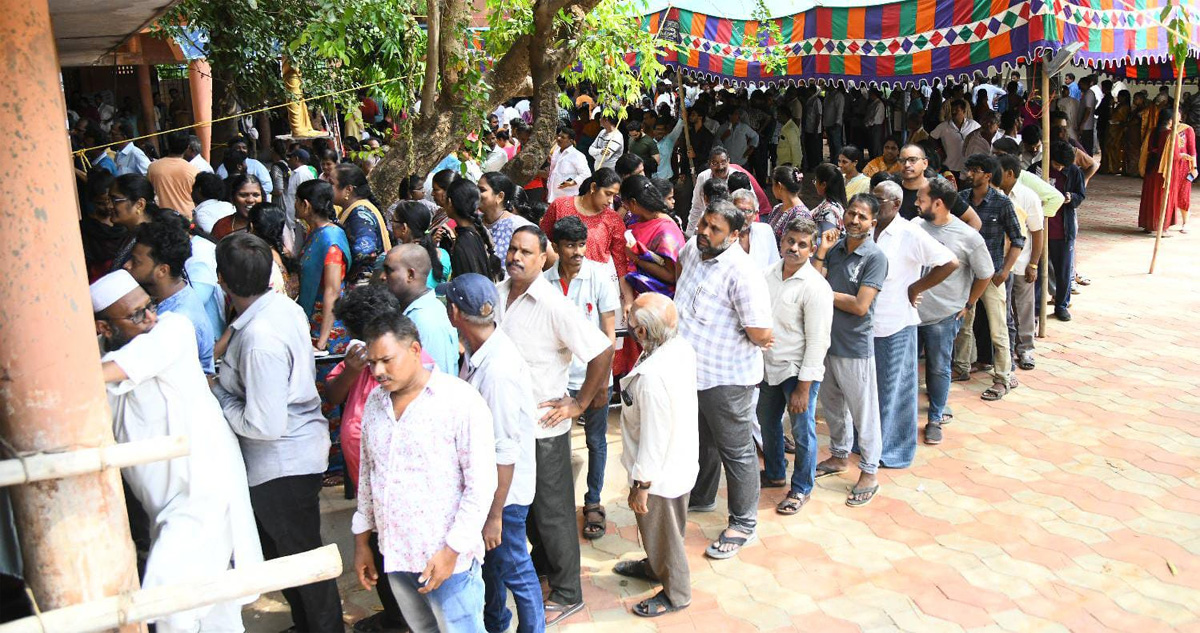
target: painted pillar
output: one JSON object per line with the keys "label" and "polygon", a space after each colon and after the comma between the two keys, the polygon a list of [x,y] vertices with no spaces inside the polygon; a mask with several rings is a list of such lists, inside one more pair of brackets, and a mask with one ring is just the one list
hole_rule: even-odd
{"label": "painted pillar", "polygon": [[[0,207],[0,267],[10,273],[0,278],[0,329],[7,343],[0,347],[0,436],[18,451],[48,451],[113,444],[112,424],[102,379],[84,266],[64,101],[47,0],[4,1],[0,17],[0,39],[6,52],[0,71],[0,129],[17,130],[0,149],[0,164],[21,166],[21,177],[0,179],[0,199],[15,202]],[[42,611],[101,598],[136,588],[136,566],[118,469],[10,488],[27,582]]]}
{"label": "painted pillar", "polygon": [[[212,121],[212,84],[211,67],[205,59],[196,59],[189,62],[189,84],[191,95],[194,122],[199,124],[203,121]],[[201,141],[201,153],[205,159],[211,162],[211,152],[212,132],[211,123],[194,127],[194,132]]]}
{"label": "painted pillar", "polygon": [[[142,135],[151,134],[157,131],[157,116],[154,104],[151,73],[151,67],[146,64],[136,66],[137,79],[144,124]],[[160,150],[160,156],[165,145],[159,142],[159,137],[155,136],[148,140]]]}

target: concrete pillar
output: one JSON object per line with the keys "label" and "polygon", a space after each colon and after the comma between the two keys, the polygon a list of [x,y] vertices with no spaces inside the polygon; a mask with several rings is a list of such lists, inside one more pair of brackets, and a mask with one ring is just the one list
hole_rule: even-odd
{"label": "concrete pillar", "polygon": [[[18,451],[48,451],[113,444],[112,425],[101,376],[78,223],[64,101],[47,0],[4,1],[0,17],[0,37],[5,53],[0,69],[0,129],[21,131],[9,136],[2,152],[4,165],[21,166],[20,176],[0,178],[0,199],[19,203],[0,206],[0,266],[11,273],[0,279],[0,330],[6,339],[0,353],[0,435]],[[11,488],[26,579],[40,609],[45,611],[136,589],[136,566],[118,469]]]}
{"label": "concrete pillar", "polygon": [[[145,64],[136,66],[137,78],[144,125],[142,134],[152,134],[157,131],[157,117],[154,105],[150,66]],[[160,143],[158,135],[149,139],[152,144],[160,150],[160,156],[165,148],[165,143]]]}
{"label": "concrete pillar", "polygon": [[[212,105],[213,101],[211,67],[205,59],[197,59],[189,62],[189,84],[191,96],[194,122],[199,124],[203,121],[212,121]],[[195,133],[201,141],[201,153],[206,160],[211,162],[211,153],[212,131],[211,124],[204,124],[193,128]]]}

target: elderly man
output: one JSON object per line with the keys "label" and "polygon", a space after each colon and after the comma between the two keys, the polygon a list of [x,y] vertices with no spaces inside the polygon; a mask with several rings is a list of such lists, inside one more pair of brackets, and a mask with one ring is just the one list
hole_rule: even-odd
{"label": "elderly man", "polygon": [[447,311],[468,352],[459,375],[479,391],[492,413],[497,469],[497,485],[483,530],[484,543],[487,550],[482,570],[485,588],[484,625],[489,632],[496,633],[509,630],[512,616],[506,604],[507,591],[512,591],[518,614],[518,633],[544,631],[545,618],[541,587],[526,545],[526,521],[536,484],[534,435],[537,424],[536,403],[533,398],[531,373],[529,367],[508,335],[497,327],[495,320],[499,297],[496,287],[487,277],[469,272],[439,287],[447,299]]}
{"label": "elderly man", "polygon": [[188,146],[183,156],[190,164],[197,168],[198,172],[203,173],[213,173],[213,168],[202,154],[202,144],[199,138],[195,135],[188,135]]}
{"label": "elderly man", "polygon": [[419,243],[397,245],[387,252],[383,266],[383,277],[389,289],[398,299],[405,315],[417,325],[423,349],[435,362],[439,371],[452,375],[458,375],[459,359],[459,346],[458,333],[448,320],[445,307],[437,298],[435,291],[429,288],[427,282],[432,264],[427,251]]}
{"label": "elderly man", "polygon": [[695,378],[696,356],[688,343],[677,335],[678,313],[670,299],[661,294],[645,293],[634,300],[628,324],[643,351],[638,363],[621,381],[621,392],[626,406],[622,408],[622,462],[628,473],[630,489],[629,504],[634,513],[647,557],[640,560],[618,562],[613,571],[619,574],[662,584],[662,591],[635,605],[632,612],[642,617],[654,617],[685,608],[691,603],[690,574],[684,543],[689,493],[697,475],[698,439],[695,423],[698,413]]}
{"label": "elderly man", "polygon": [[709,155],[709,169],[702,171],[696,176],[691,207],[686,232],[688,236],[693,236],[700,220],[706,211],[706,203],[703,194],[705,184],[710,180],[726,180],[732,171],[737,171],[746,174],[750,179],[751,186],[759,203],[759,214],[765,214],[771,212],[771,205],[765,193],[756,179],[743,167],[730,162],[730,154],[726,149],[720,146],[714,146]]}
{"label": "elderly man", "polygon": [[699,222],[696,235],[685,246],[679,257],[675,302],[680,314],[680,333],[696,350],[700,437],[700,469],[690,504],[691,511],[712,511],[715,507],[722,463],[728,484],[729,527],[706,550],[706,555],[720,560],[734,556],[742,547],[756,539],[757,509],[760,482],[752,431],[754,419],[753,390],[764,375],[762,349],[770,347],[773,340],[769,290],[761,272],[755,268],[746,252],[738,246],[738,237],[746,216],[728,200],[718,199],[711,202]]}
{"label": "elderly man", "polygon": [[923,293],[937,286],[959,267],[952,252],[928,234],[897,214],[902,195],[901,186],[886,180],[875,187],[874,194],[880,203],[874,234],[875,242],[888,258],[888,276],[875,302],[873,330],[882,445],[880,464],[891,469],[908,467],[915,456],[918,430],[917,411],[917,327],[921,321],[917,309]]}
{"label": "elderly man", "polygon": [[955,339],[965,316],[983,294],[994,273],[991,258],[983,239],[978,232],[951,215],[950,209],[957,199],[957,193],[952,184],[943,177],[930,178],[917,197],[922,216],[914,223],[955,254],[959,267],[944,282],[925,292],[918,309],[921,323],[918,330],[919,344],[924,349],[926,382],[929,406],[924,434],[926,444],[935,445],[942,442],[942,426],[950,416],[947,406],[951,374],[951,361]]}
{"label": "elderly man", "polygon": [[[533,392],[542,414],[535,432],[537,477],[528,527],[535,567],[548,576],[550,592],[544,608],[555,615],[547,620],[548,627],[581,610],[584,605],[580,575],[580,550],[576,527],[574,489],[570,458],[570,423],[606,389],[614,349],[608,338],[581,315],[578,309],[542,276],[549,241],[539,228],[531,225],[518,228],[513,235],[505,261],[509,277],[498,285],[497,318],[503,331],[510,336],[534,374]],[[586,364],[585,379],[575,398],[568,395],[569,371],[573,355]]]}
{"label": "elderly man", "polygon": [[[246,465],[251,501],[263,540],[263,551],[268,559],[304,552],[322,546],[319,495],[330,448],[328,422],[322,415],[320,398],[315,387],[315,365],[308,323],[302,309],[286,296],[269,290],[273,260],[271,247],[259,237],[240,232],[222,240],[215,251],[220,283],[238,316],[229,326],[230,338],[219,377],[212,388],[234,433],[238,435]],[[293,624],[300,631],[337,631],[343,626],[341,605],[335,580],[328,580],[282,591],[292,611]]]}
{"label": "elderly man", "polygon": [[[96,325],[105,347],[102,370],[106,383],[115,439],[123,443],[173,435],[189,437],[190,453],[185,457],[124,468],[122,474],[131,491],[150,517],[151,543],[143,583],[146,588],[210,579],[229,568],[231,559],[240,568],[263,560],[249,497],[245,469],[237,442],[208,387],[197,357],[194,330],[186,317],[171,312],[156,318],[154,302],[127,271],[119,270],[99,279],[89,288]],[[157,621],[157,630],[169,633],[199,631],[242,631],[241,606],[257,598],[249,597],[171,615]]]}

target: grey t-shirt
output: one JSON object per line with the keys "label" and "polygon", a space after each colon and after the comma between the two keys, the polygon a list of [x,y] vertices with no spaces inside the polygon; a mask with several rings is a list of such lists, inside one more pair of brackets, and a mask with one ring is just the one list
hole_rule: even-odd
{"label": "grey t-shirt", "polygon": [[919,218],[913,222],[953,252],[958,259],[959,267],[940,284],[923,293],[918,309],[921,325],[929,325],[943,320],[962,310],[969,296],[971,287],[975,280],[994,276],[994,266],[988,249],[980,233],[956,217],[951,216],[948,224],[939,226]]}
{"label": "grey t-shirt", "polygon": [[[885,253],[869,238],[859,245],[852,253],[847,251],[846,239],[842,238],[826,255],[827,281],[834,292],[856,296],[863,285],[882,290],[888,271],[888,261]],[[873,318],[875,301],[873,301],[865,316],[860,317],[835,308],[832,323],[829,355],[845,358],[871,358],[874,352],[873,333]]]}

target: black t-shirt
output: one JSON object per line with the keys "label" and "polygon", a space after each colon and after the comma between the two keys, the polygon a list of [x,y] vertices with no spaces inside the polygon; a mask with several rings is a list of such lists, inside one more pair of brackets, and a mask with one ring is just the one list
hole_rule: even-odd
{"label": "black t-shirt", "polygon": [[455,276],[468,273],[477,273],[491,278],[491,271],[489,265],[489,258],[486,247],[476,227],[459,226],[457,230],[457,237],[450,255],[452,271]]}
{"label": "black t-shirt", "polygon": [[[908,220],[912,220],[918,216],[918,209],[916,203],[917,190],[910,190],[902,186],[903,194],[903,199],[899,211],[900,216]],[[956,198],[956,201],[950,212],[955,216],[961,218],[969,208],[969,205],[960,199]]]}

